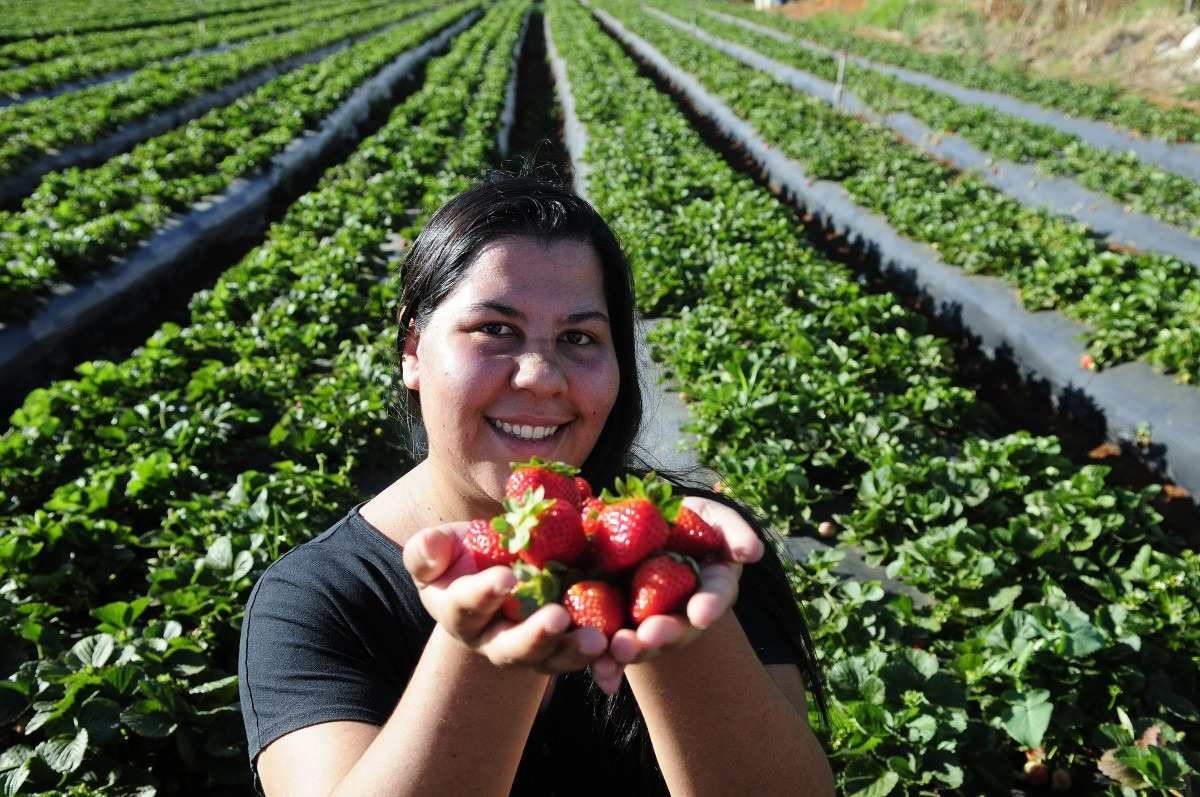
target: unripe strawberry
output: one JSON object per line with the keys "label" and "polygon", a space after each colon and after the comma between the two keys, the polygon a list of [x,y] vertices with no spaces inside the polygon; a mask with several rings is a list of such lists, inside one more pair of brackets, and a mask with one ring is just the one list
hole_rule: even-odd
{"label": "unripe strawberry", "polygon": [[563,602],[571,618],[573,627],[593,627],[599,629],[609,640],[624,624],[625,615],[624,597],[619,588],[612,584],[598,580],[586,580],[575,583],[566,590]]}
{"label": "unripe strawberry", "polygon": [[634,573],[631,584],[630,614],[635,624],[639,625],[651,615],[670,614],[682,607],[695,590],[698,580],[698,570],[695,562],[686,556],[672,552],[668,552],[651,557],[640,564]]}
{"label": "unripe strawberry", "polygon": [[719,532],[696,513],[685,506],[681,506],[674,523],[670,524],[669,537],[665,545],[666,549],[683,553],[698,559],[720,555],[724,549],[724,540]]}
{"label": "unripe strawberry", "polygon": [[469,525],[464,538],[464,545],[473,553],[477,567],[481,570],[497,565],[511,565],[517,558],[516,554],[509,551],[503,544],[499,535],[493,525],[491,520],[481,518],[472,520]]}
{"label": "unripe strawberry", "polygon": [[1096,364],[1094,358],[1089,354],[1085,354],[1080,357],[1080,365],[1084,370],[1095,371],[1096,369]]}
{"label": "unripe strawberry", "polygon": [[562,499],[573,505],[577,510],[581,504],[580,493],[574,477],[578,469],[561,462],[546,462],[536,457],[524,463],[512,463],[512,472],[505,484],[505,497],[511,499],[520,499],[528,492],[542,488],[544,497]]}
{"label": "unripe strawberry", "polygon": [[818,535],[823,538],[831,538],[835,536],[836,530],[833,523],[829,521],[824,521],[819,524],[817,531]]}
{"label": "unripe strawberry", "polygon": [[1053,771],[1051,778],[1051,787],[1054,792],[1062,792],[1070,790],[1072,785],[1072,780],[1069,771],[1059,768]]}

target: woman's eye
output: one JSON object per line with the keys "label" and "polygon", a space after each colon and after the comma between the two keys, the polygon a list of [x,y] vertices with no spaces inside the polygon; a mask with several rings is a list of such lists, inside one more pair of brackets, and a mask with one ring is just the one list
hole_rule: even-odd
{"label": "woman's eye", "polygon": [[488,323],[480,326],[478,330],[489,335],[503,335],[512,330],[511,326],[507,324],[496,322],[492,323]]}
{"label": "woman's eye", "polygon": [[594,342],[594,338],[588,333],[580,331],[571,331],[564,334],[564,338],[573,345],[588,345]]}

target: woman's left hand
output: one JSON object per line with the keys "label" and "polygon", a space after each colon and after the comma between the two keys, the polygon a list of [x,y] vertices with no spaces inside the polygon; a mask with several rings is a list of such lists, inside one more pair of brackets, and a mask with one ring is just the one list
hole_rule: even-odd
{"label": "woman's left hand", "polygon": [[689,599],[682,614],[651,616],[635,629],[621,629],[610,639],[609,654],[621,666],[647,661],[662,653],[686,646],[720,618],[736,602],[740,575],[744,564],[756,562],[764,553],[763,544],[754,531],[736,511],[718,502],[700,497],[688,496],[683,498],[683,504],[696,513],[721,533],[725,542],[725,561],[700,565],[700,576],[696,591]]}

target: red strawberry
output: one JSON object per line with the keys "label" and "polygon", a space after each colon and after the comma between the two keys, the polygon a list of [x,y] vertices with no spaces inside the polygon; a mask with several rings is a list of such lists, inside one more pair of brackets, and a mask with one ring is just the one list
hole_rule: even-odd
{"label": "red strawberry", "polygon": [[525,463],[512,463],[513,471],[506,482],[505,491],[506,498],[521,499],[527,492],[542,487],[545,497],[565,500],[578,509],[581,504],[579,490],[574,478],[579,469],[560,462],[546,462],[536,457]]}
{"label": "red strawberry", "polygon": [[724,542],[721,534],[696,513],[685,506],[681,506],[675,521],[670,527],[670,535],[665,547],[669,550],[677,551],[698,559],[721,554],[724,549]]}
{"label": "red strawberry", "polygon": [[624,625],[624,597],[619,588],[612,584],[598,580],[588,580],[575,583],[566,590],[563,602],[572,620],[573,627],[596,627],[609,639]]}
{"label": "red strawberry", "polygon": [[502,604],[501,610],[505,617],[515,622],[520,622],[529,616],[542,606],[559,601],[562,593],[560,574],[562,570],[560,565],[552,564],[544,568],[537,568],[519,560],[512,567],[518,581]]}
{"label": "red strawberry", "polygon": [[481,570],[497,565],[511,565],[517,558],[516,554],[512,553],[502,544],[500,536],[489,519],[473,519],[469,525],[464,540],[465,546],[473,553],[477,566]]}
{"label": "red strawberry", "polygon": [[589,540],[593,539],[595,535],[601,526],[598,519],[600,511],[604,508],[605,504],[600,499],[594,498],[588,498],[584,502],[581,512],[582,524],[585,535]]}
{"label": "red strawberry", "polygon": [[593,498],[593,493],[590,485],[582,476],[575,476],[574,481],[579,491],[580,497],[581,505],[585,503],[590,499]]}
{"label": "red strawberry", "polygon": [[687,556],[668,551],[650,558],[643,562],[634,573],[631,585],[630,614],[635,624],[639,625],[647,618],[654,615],[670,614],[681,608],[686,600],[695,590],[698,580],[698,570],[695,562]]}
{"label": "red strawberry", "polygon": [[670,485],[650,473],[644,481],[632,476],[625,480],[617,479],[616,486],[618,492],[615,497],[606,490],[601,494],[605,504],[598,517],[600,525],[592,539],[597,565],[604,571],[612,572],[631,567],[663,547],[669,537],[669,523],[675,519],[680,505],[680,498],[670,496]]}
{"label": "red strawberry", "polygon": [[578,509],[562,499],[545,499],[539,486],[521,500],[505,499],[502,503],[506,511],[505,515],[493,519],[493,525],[497,530],[504,545],[523,560],[537,567],[544,567],[548,561],[556,561],[565,564],[575,564],[587,554],[588,543],[583,531],[582,522]]}

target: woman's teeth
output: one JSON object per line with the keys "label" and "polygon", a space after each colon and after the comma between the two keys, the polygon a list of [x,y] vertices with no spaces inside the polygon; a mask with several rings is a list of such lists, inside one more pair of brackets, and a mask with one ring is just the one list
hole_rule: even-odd
{"label": "woman's teeth", "polygon": [[514,425],[501,421],[489,419],[494,427],[518,438],[529,440],[541,440],[553,435],[558,430],[559,426],[548,427],[524,425]]}

